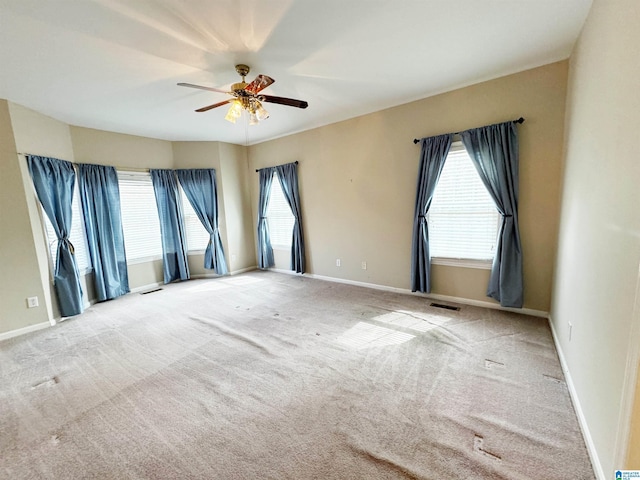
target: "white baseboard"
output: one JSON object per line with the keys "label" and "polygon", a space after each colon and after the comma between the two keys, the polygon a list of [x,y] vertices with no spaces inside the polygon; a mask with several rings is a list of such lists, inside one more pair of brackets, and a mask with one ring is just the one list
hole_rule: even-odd
{"label": "white baseboard", "polygon": [[130,293],[138,293],[163,286],[165,284],[162,282],[156,282],[154,283],[153,283],[137,287],[130,289]]}
{"label": "white baseboard", "polygon": [[49,321],[44,322],[17,329],[2,333],[0,333],[0,341],[12,338],[28,333],[51,327],[52,323]]}
{"label": "white baseboard", "polygon": [[[278,273],[286,274],[291,275],[303,275],[296,272],[292,270],[287,269],[269,268],[266,270]],[[317,277],[316,277],[312,274],[305,273],[304,275],[309,277],[312,278],[319,278]]]}
{"label": "white baseboard", "polygon": [[[191,279],[203,279],[218,278],[222,278],[227,275],[221,275],[214,273],[206,273],[204,274],[199,274],[191,275]],[[251,271],[258,269],[255,265],[251,267],[249,267],[231,271],[227,274],[232,276]]]}
{"label": "white baseboard", "polygon": [[[165,285],[163,282],[156,282],[136,287],[131,289],[129,293],[138,293],[157,288],[161,287]],[[225,275],[219,275],[215,273],[205,273],[203,274],[197,274],[191,275],[190,279],[206,279],[223,278]],[[235,275],[255,270],[257,269],[256,265],[251,267],[249,267],[233,271],[228,274]]]}
{"label": "white baseboard", "polygon": [[554,342],[559,359],[565,378],[568,389],[578,420],[586,445],[591,462],[595,473],[598,480],[606,480],[610,477],[605,476],[597,451],[581,406],[577,392],[573,383],[571,375],[562,349],[551,317],[549,315],[549,322]]}
{"label": "white baseboard", "polygon": [[250,266],[252,267],[248,267],[236,270],[230,272],[230,275],[235,275],[247,272],[256,270],[257,268],[257,266]]}
{"label": "white baseboard", "polygon": [[640,399],[635,399],[636,387],[636,382],[640,380],[638,373],[640,366],[640,265],[639,265],[630,331],[629,333],[627,354],[624,379],[618,424],[618,429],[614,452],[614,465],[625,465],[627,469],[632,466],[627,464],[627,457],[632,446],[630,442],[631,428],[631,422],[633,415],[634,403],[640,402]]}
{"label": "white baseboard", "polygon": [[[526,308],[519,309],[515,308],[503,307],[499,304],[490,302],[445,295],[429,293],[412,292],[408,289],[375,284],[338,278],[306,273],[304,275],[311,278],[338,283],[346,284],[385,291],[422,297],[434,300],[456,303],[467,305],[506,311],[528,315],[544,318],[548,318],[548,312]],[[270,271],[295,275],[296,273],[288,270],[270,269]]]}
{"label": "white baseboard", "polygon": [[220,278],[224,276],[225,275],[219,275],[215,273],[207,273],[203,274],[195,274],[190,276],[190,279],[203,279]]}

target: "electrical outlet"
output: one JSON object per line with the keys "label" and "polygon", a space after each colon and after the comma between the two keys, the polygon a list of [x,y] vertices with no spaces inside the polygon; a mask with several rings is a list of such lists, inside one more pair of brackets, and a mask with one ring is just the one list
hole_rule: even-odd
{"label": "electrical outlet", "polygon": [[362,269],[365,270],[367,269],[367,263],[368,262],[364,261],[362,263]]}
{"label": "electrical outlet", "polygon": [[569,341],[571,341],[572,335],[572,328],[573,326],[571,322],[568,322],[569,332]]}
{"label": "electrical outlet", "polygon": [[36,296],[32,297],[28,297],[27,300],[27,304],[28,308],[34,308],[39,306],[39,304],[38,297]]}
{"label": "electrical outlet", "polygon": [[341,265],[341,261],[340,259],[336,259],[336,267],[340,267]]}
{"label": "electrical outlet", "polygon": [[232,254],[231,256],[231,260],[234,261],[235,261],[237,257],[236,254]]}

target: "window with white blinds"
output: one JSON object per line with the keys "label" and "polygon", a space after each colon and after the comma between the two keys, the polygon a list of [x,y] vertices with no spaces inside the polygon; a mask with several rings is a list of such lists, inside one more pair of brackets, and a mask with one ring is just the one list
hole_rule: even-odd
{"label": "window with white blinds", "polygon": [[[74,247],[74,253],[79,271],[85,273],[91,269],[91,263],[89,255],[81,203],[77,181],[76,179],[72,200],[72,224],[69,239]],[[56,262],[58,243],[54,228],[44,210],[41,210],[44,221],[47,241],[51,258],[54,266]]]}
{"label": "window with white blinds", "polygon": [[206,229],[205,229],[188,199],[181,186],[179,187],[183,209],[184,221],[186,232],[188,251],[191,252],[197,252],[205,250],[209,242],[210,236]]}
{"label": "window with white blinds", "polygon": [[433,200],[427,216],[429,231],[429,243],[431,256],[451,259],[492,260],[495,252],[500,216],[493,201],[482,182],[467,152],[461,142],[454,142],[448,155],[440,178],[435,190]]}
{"label": "window with white blinds", "polygon": [[269,227],[270,240],[273,247],[290,249],[292,244],[292,235],[295,219],[293,215],[282,190],[278,176],[275,172],[273,179],[267,211],[267,219]]}
{"label": "window with white blinds", "polygon": [[118,171],[118,177],[123,229],[127,263],[136,263],[161,258],[162,254],[161,236],[159,220],[151,177],[149,173],[127,172]]}

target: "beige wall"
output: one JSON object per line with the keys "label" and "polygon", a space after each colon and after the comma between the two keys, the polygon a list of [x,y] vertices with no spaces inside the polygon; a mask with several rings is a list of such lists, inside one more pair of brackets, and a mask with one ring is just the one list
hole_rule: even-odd
{"label": "beige wall", "polygon": [[[224,187],[220,178],[220,165],[219,142],[172,142],[174,162],[174,168],[178,169],[191,168],[212,168],[216,170],[216,177],[218,192],[219,220],[219,224],[221,239],[226,252],[228,242],[225,225],[225,211],[224,198],[222,192]],[[215,275],[214,271],[204,269],[204,253],[198,254],[189,254],[188,261],[191,276]]]}
{"label": "beige wall", "polygon": [[[173,142],[174,168],[212,168],[216,170],[217,192],[219,215],[219,228],[229,272],[254,267],[256,263],[253,251],[254,239],[250,227],[251,211],[247,175],[248,164],[245,147],[217,142]],[[213,275],[213,271],[203,269],[204,255],[189,255],[189,264],[192,275]]]}
{"label": "beige wall", "polygon": [[[624,436],[630,420],[624,406],[634,389],[635,376],[629,367],[637,366],[637,359],[631,358],[640,340],[632,335],[634,322],[640,321],[633,313],[640,258],[640,163],[638,159],[637,121],[640,104],[638,81],[640,74],[640,56],[631,53],[640,42],[640,3],[635,0],[596,0],[571,57],[568,88],[565,150],[566,163],[552,319],[604,474],[610,476],[614,469],[624,467]],[[574,325],[569,339],[569,321]]]}
{"label": "beige wall", "polygon": [[[64,123],[19,105],[10,102],[9,107],[16,146],[18,152],[52,157],[73,162],[74,154],[68,125]],[[29,213],[29,220],[34,243],[36,247],[36,258],[40,276],[44,291],[44,301],[39,302],[47,311],[49,318],[60,318],[60,313],[58,307],[57,298],[53,287],[49,252],[43,227],[42,211],[33,186],[24,157],[20,158],[23,186],[22,195],[26,197]],[[95,295],[91,275],[81,276],[80,280],[84,296],[85,306]]]}
{"label": "beige wall", "polygon": [[[520,127],[520,225],[524,254],[525,308],[549,311],[553,265],[555,259],[562,163],[562,146],[567,63],[560,62],[302,133],[251,146],[249,152],[250,170],[299,160],[300,191],[307,252],[307,271],[319,275],[409,289],[411,237],[419,152],[419,146],[413,144],[413,139],[505,121],[523,116],[527,121]],[[489,271],[438,265],[433,268],[433,293],[490,302],[485,295]],[[251,175],[255,223],[258,191],[258,174]],[[277,268],[288,269],[287,255],[277,257]],[[360,269],[362,261],[367,261],[367,270]],[[336,258],[341,258],[341,267],[336,267]]]}
{"label": "beige wall", "polygon": [[[16,155],[15,151],[44,155],[76,162],[101,164],[134,169],[163,168],[174,168],[174,155],[172,142],[71,126],[16,104],[7,103],[11,115],[7,126],[13,130],[4,130],[15,142],[15,148],[9,148]],[[38,274],[42,293],[38,293],[41,307],[27,312],[33,316],[34,311],[44,311],[45,319],[60,317],[51,278],[49,259],[39,208],[25,162],[14,161],[21,175],[21,183],[12,183],[13,190],[18,185],[23,186],[15,195],[25,200],[29,213],[28,217],[29,230],[22,232],[15,229],[11,232],[16,241],[25,235],[29,236],[35,247],[35,254],[30,254],[28,259],[37,261],[31,273]],[[162,282],[162,260],[157,260],[150,262],[128,264],[130,288],[134,289]],[[6,313],[6,318],[15,317],[14,323],[0,326],[0,333],[31,325],[30,321],[23,315]],[[91,274],[80,276],[86,303],[94,299]],[[203,266],[203,255],[191,255],[189,261],[193,274],[205,273]],[[211,165],[195,155],[182,167],[206,167]],[[209,147],[219,168],[218,143],[211,143]],[[29,261],[21,263],[26,272]],[[20,310],[25,300],[25,296],[19,303]]]}
{"label": "beige wall", "polygon": [[[116,167],[138,169],[161,168],[215,168],[217,173],[219,212],[219,222],[222,241],[226,252],[235,245],[236,239],[229,241],[227,223],[235,220],[227,218],[227,209],[231,207],[233,215],[238,214],[234,196],[228,199],[229,207],[225,203],[225,188],[233,192],[243,187],[235,184],[239,180],[233,169],[229,167],[230,174],[226,177],[222,171],[222,158],[231,166],[235,160],[233,146],[226,146],[218,142],[172,142],[71,126],[73,146],[77,161],[81,162],[112,165]],[[132,289],[156,283],[161,283],[163,278],[161,259],[152,262],[128,264],[130,285]],[[189,254],[188,259],[190,272],[192,276],[213,275],[213,271],[204,269],[204,254]],[[240,162],[246,164],[246,158],[240,158]],[[221,147],[226,149],[221,156]],[[234,249],[243,251],[243,246]],[[256,265],[254,259],[250,266]],[[237,241],[247,242],[244,238]]]}
{"label": "beige wall", "polygon": [[[70,129],[72,144],[76,162],[109,165],[126,169],[173,168],[173,154],[171,142],[167,141],[73,126]],[[127,264],[130,289],[134,289],[163,282],[162,260],[155,260],[151,262]]]}
{"label": "beige wall", "polygon": [[[246,147],[223,143],[219,143],[220,151],[221,167],[219,176],[222,180],[225,217],[225,223],[228,241],[228,247],[225,251],[230,272],[256,267],[256,253],[251,212],[252,208],[251,192],[249,187],[250,177]],[[221,192],[218,196],[220,201]]]}
{"label": "beige wall", "polygon": [[[31,227],[29,207],[24,189],[23,173],[20,163],[23,163],[26,170],[26,160],[22,157],[18,157],[8,102],[0,99],[0,223],[4,226],[0,231],[0,263],[2,270],[0,277],[0,334],[14,330],[48,322],[50,316],[46,308],[45,295],[48,291],[48,284],[43,282],[39,270],[35,242]],[[40,307],[28,309],[26,299],[32,296],[39,296]]]}
{"label": "beige wall", "polygon": [[174,168],[178,169],[193,168],[213,168],[217,170],[220,168],[220,153],[219,142],[172,142],[174,162]]}
{"label": "beige wall", "polygon": [[[254,168],[300,160],[302,203],[308,252],[308,271],[319,274],[408,289],[410,235],[419,149],[410,142],[413,138],[476,126],[524,115],[528,119],[521,131],[521,180],[521,223],[525,252],[526,307],[543,310],[548,308],[549,273],[553,257],[560,164],[558,140],[562,133],[561,124],[566,65],[559,63],[274,141],[249,148],[212,142],[170,142],[67,125],[18,105],[8,104],[11,116],[3,127],[5,135],[16,140],[5,144],[15,157],[17,151],[52,156],[67,160],[136,169],[159,168],[216,168],[218,173],[221,234],[231,272],[255,266],[255,215],[246,214],[257,204],[257,178]],[[2,317],[22,317],[0,329],[4,332],[33,324],[29,317],[46,318],[59,316],[50,284],[49,261],[37,203],[26,168],[17,158],[12,162],[5,161],[4,168],[17,165],[20,183],[11,182],[11,188],[3,190],[27,204],[28,228],[16,228],[10,238],[34,249],[21,260],[26,277],[38,278],[37,284],[25,280],[25,288],[45,297],[44,307],[17,315],[23,309],[24,297]],[[488,271],[434,266],[434,292],[483,301]],[[162,261],[129,265],[131,288],[162,282]],[[202,254],[189,258],[194,274],[209,273],[202,268]],[[275,252],[279,268],[288,268],[288,252]],[[91,299],[91,280],[83,277],[85,289]],[[342,258],[342,268],[335,267],[335,258]],[[369,265],[366,271],[359,267],[363,260]]]}
{"label": "beige wall", "polygon": [[[0,328],[0,334],[38,324],[60,316],[51,279],[49,256],[39,207],[24,158],[18,157],[17,152],[38,154],[75,162],[109,165],[126,169],[170,168],[213,168],[217,169],[221,235],[226,252],[233,251],[229,269],[251,268],[256,264],[253,249],[253,234],[250,228],[250,204],[247,180],[247,159],[244,147],[208,142],[172,142],[71,126],[16,104],[2,101],[0,115],[0,133],[4,138],[2,144],[2,215],[13,228],[3,230],[0,252],[8,259],[3,265],[19,264],[21,268],[12,268],[20,273],[12,275],[8,286],[1,288],[3,295]],[[162,260],[128,265],[130,287],[134,289],[163,282]],[[189,255],[189,263],[192,275],[212,274],[203,267],[203,254]],[[81,276],[86,303],[94,299],[91,274]],[[26,310],[26,296],[39,296],[40,307]],[[225,201],[232,216],[227,218]],[[227,237],[227,230],[231,231],[231,241]]]}
{"label": "beige wall", "polygon": [[153,168],[158,169],[173,168],[173,157],[172,144],[168,141],[104,131],[80,127],[71,126],[70,129],[75,161],[79,163],[90,163],[135,169],[146,169]]}
{"label": "beige wall", "polygon": [[628,444],[627,456],[625,468],[631,470],[640,470],[640,363],[637,367],[638,374],[636,378],[636,385],[634,397],[635,399],[635,404],[634,406],[630,424],[630,432]]}

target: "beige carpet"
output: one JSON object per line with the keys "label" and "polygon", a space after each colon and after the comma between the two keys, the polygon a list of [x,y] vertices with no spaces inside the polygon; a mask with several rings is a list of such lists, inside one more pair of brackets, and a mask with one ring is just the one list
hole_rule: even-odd
{"label": "beige carpet", "polygon": [[546,320],[465,306],[459,312],[430,307],[427,299],[267,272],[254,272],[238,276],[173,284],[148,295],[135,294],[93,306],[82,315],[51,328],[0,343],[0,479],[284,479],[594,479]]}

